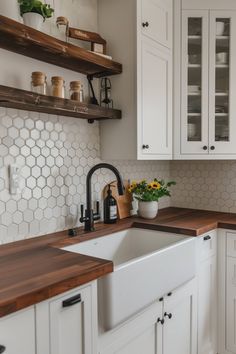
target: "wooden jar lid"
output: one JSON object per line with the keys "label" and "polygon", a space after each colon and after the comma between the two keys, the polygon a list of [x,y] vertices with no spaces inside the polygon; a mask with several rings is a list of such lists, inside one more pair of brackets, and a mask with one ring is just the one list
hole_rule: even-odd
{"label": "wooden jar lid", "polygon": [[33,86],[43,85],[44,84],[46,79],[46,75],[42,72],[32,72],[32,82]]}
{"label": "wooden jar lid", "polygon": [[51,78],[51,80],[52,84],[59,85],[64,85],[64,81],[63,77],[57,76],[55,76]]}
{"label": "wooden jar lid", "polygon": [[79,81],[74,81],[70,82],[70,88],[73,90],[77,90],[81,88],[82,86],[81,82],[78,80]]}

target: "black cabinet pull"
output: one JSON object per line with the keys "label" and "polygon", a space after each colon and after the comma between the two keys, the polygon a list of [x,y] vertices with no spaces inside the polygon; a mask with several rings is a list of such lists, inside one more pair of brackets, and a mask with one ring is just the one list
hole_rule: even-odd
{"label": "black cabinet pull", "polygon": [[69,307],[81,302],[81,296],[80,294],[75,296],[74,296],[68,299],[63,301],[62,304],[63,307],[66,308],[64,307]]}
{"label": "black cabinet pull", "polygon": [[142,25],[144,28],[147,27],[149,27],[149,22],[145,21],[147,22],[143,22]]}
{"label": "black cabinet pull", "polygon": [[165,321],[164,319],[158,318],[157,321],[157,323],[161,323],[161,325],[164,325]]}
{"label": "black cabinet pull", "polygon": [[211,240],[211,236],[209,235],[208,235],[204,237],[204,241],[208,241]]}
{"label": "black cabinet pull", "polygon": [[207,146],[203,146],[203,150],[206,150],[204,151],[208,150],[208,147]]}
{"label": "black cabinet pull", "polygon": [[172,295],[172,292],[170,292],[166,295],[169,297],[173,296]]}
{"label": "black cabinet pull", "polygon": [[2,345],[0,345],[0,354],[4,353],[6,349],[6,347]]}
{"label": "black cabinet pull", "polygon": [[164,314],[164,317],[168,317],[170,320],[173,316],[170,312],[169,315],[166,311]]}
{"label": "black cabinet pull", "polygon": [[210,148],[213,152],[215,150],[215,146],[211,146]]}
{"label": "black cabinet pull", "polygon": [[142,148],[145,149],[149,149],[149,145],[143,145]]}
{"label": "black cabinet pull", "polygon": [[159,300],[159,302],[163,302],[164,300],[164,298],[162,296]]}

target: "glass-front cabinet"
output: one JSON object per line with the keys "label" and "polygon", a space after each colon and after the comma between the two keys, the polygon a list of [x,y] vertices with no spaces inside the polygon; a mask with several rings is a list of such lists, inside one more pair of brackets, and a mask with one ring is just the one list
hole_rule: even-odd
{"label": "glass-front cabinet", "polygon": [[204,155],[213,154],[218,155],[225,154],[236,154],[236,63],[231,58],[236,58],[236,15],[233,11],[229,12],[201,10],[184,10],[182,14],[182,81],[181,136],[181,154]]}

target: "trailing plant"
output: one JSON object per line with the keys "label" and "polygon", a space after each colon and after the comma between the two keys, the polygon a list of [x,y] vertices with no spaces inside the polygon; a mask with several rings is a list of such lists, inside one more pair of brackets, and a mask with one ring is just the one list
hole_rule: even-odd
{"label": "trailing plant", "polygon": [[140,182],[133,181],[129,188],[129,192],[133,194],[134,198],[140,201],[157,201],[161,198],[165,196],[171,196],[170,191],[171,190],[169,190],[171,186],[176,185],[175,181],[166,182],[163,180],[159,180],[155,178],[152,182],[148,183],[145,179]]}
{"label": "trailing plant", "polygon": [[21,16],[26,13],[35,13],[39,14],[45,19],[52,17],[54,10],[49,4],[46,4],[42,2],[39,0],[18,0],[18,2],[20,6],[20,12]]}

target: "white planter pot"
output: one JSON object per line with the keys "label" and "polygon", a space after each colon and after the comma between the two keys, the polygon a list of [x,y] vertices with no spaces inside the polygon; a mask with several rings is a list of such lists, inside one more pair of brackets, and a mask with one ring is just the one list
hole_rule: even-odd
{"label": "white planter pot", "polygon": [[19,7],[17,1],[18,0],[0,0],[0,15],[2,15],[10,18],[14,20],[19,21],[20,19],[20,14]]}
{"label": "white planter pot", "polygon": [[43,16],[39,15],[41,14],[33,13],[27,13],[23,14],[23,20],[25,25],[33,28],[37,30],[41,30],[44,20]]}
{"label": "white planter pot", "polygon": [[149,202],[139,201],[139,206],[138,215],[143,218],[148,219],[153,219],[157,216],[158,210],[158,202],[154,201],[153,202]]}

